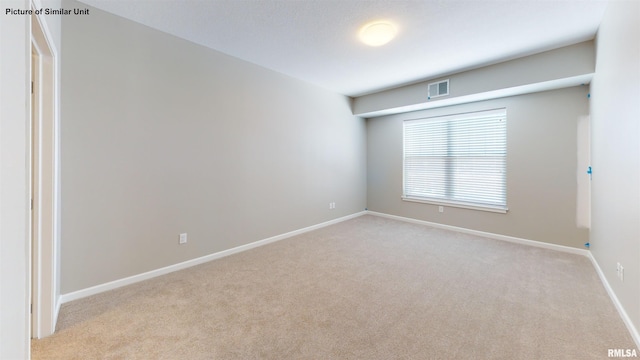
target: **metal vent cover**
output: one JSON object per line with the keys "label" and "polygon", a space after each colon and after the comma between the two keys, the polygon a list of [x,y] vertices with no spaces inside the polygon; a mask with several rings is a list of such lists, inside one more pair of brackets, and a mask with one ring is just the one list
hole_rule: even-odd
{"label": "metal vent cover", "polygon": [[431,99],[437,97],[449,95],[449,79],[447,79],[442,81],[431,83],[428,84],[428,99]]}

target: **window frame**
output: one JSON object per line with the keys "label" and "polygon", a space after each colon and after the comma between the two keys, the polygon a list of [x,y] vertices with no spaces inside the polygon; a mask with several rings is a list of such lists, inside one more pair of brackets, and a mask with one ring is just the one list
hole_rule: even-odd
{"label": "window frame", "polygon": [[[461,113],[457,113],[409,119],[403,121],[403,138],[402,191],[402,200],[412,202],[431,204],[436,205],[502,213],[508,213],[507,184],[507,171],[508,141],[507,137],[508,133],[507,108],[493,108],[495,109],[480,110]],[[407,123],[422,123],[439,120],[444,121],[451,121],[487,118],[490,117],[504,117],[504,154],[502,155],[504,164],[502,182],[500,185],[504,194],[504,204],[497,205],[493,204],[470,201],[462,201],[450,198],[429,197],[412,195],[407,195],[407,138],[406,129]],[[455,157],[446,155],[446,163],[450,164]],[[450,165],[444,165],[443,170],[445,172],[451,171]],[[447,152],[448,154],[452,145],[446,139]],[[445,192],[449,193],[452,191],[445,184]],[[451,173],[447,173],[447,177],[451,177]]]}

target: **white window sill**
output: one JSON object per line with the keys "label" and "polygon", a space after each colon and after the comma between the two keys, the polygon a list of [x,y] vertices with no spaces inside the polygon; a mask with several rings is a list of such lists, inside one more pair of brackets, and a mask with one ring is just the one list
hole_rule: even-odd
{"label": "white window sill", "polygon": [[498,213],[508,213],[508,208],[504,207],[493,206],[485,205],[480,205],[467,203],[447,201],[441,201],[422,198],[418,198],[412,197],[402,196],[402,200],[405,201],[421,203],[451,207],[461,208],[475,210],[491,212]]}

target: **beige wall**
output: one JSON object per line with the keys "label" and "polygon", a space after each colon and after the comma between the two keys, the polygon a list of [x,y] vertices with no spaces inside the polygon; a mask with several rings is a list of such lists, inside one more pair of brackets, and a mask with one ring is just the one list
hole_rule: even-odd
{"label": "beige wall", "polygon": [[[574,247],[582,247],[588,240],[588,229],[577,225],[578,181],[578,171],[578,123],[588,115],[587,86],[564,89],[510,97],[474,103],[375,118],[367,120],[367,132],[368,210],[532,240]],[[436,205],[402,201],[402,120],[480,110],[492,109],[506,106],[508,117],[507,201],[509,212],[504,214],[457,208],[445,207],[444,213],[439,213]]]}
{"label": "beige wall", "polygon": [[[362,211],[366,205],[366,132],[364,120],[351,115],[348,98],[91,8],[91,16],[76,16],[63,18],[62,121],[62,294],[167,266]],[[189,233],[188,245],[178,245],[178,235],[183,232]],[[336,210],[329,210],[329,202],[336,202]]]}
{"label": "beige wall", "polygon": [[[636,328],[640,327],[640,3],[636,1],[610,1],[597,36],[597,57],[596,74],[591,85],[592,153],[593,174],[592,187],[592,230],[591,234],[592,252],[609,283]],[[624,283],[616,277],[616,262],[621,263],[624,268]]]}

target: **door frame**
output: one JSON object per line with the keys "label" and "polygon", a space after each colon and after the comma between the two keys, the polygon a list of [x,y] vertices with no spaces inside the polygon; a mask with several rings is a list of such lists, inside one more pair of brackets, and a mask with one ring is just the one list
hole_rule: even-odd
{"label": "door frame", "polygon": [[59,306],[58,296],[59,288],[58,282],[59,216],[59,153],[57,103],[58,105],[56,73],[57,55],[40,16],[31,15],[31,72],[31,79],[33,88],[31,114],[31,135],[30,139],[31,163],[31,210],[30,223],[31,237],[30,255],[31,325],[31,338],[41,338],[53,334],[56,325]]}

